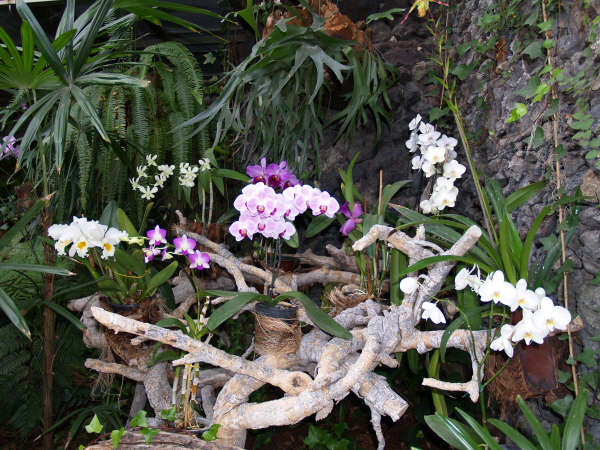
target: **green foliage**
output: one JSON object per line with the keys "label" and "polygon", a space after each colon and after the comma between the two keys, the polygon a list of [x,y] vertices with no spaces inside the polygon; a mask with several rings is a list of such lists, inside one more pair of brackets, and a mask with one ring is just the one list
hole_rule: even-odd
{"label": "green foliage", "polygon": [[220,427],[220,424],[213,424],[209,429],[203,432],[201,438],[205,441],[209,442],[213,441],[217,439],[217,434]]}
{"label": "green foliage", "polygon": [[[255,44],[250,55],[241,63],[225,76],[221,95],[205,111],[184,123],[181,127],[195,126],[195,133],[200,133],[212,122],[216,129],[214,145],[218,144],[228,132],[242,133],[248,143],[246,160],[257,159],[256,151],[276,161],[286,160],[301,173],[305,169],[308,156],[318,163],[318,150],[324,127],[334,122],[341,123],[340,135],[345,132],[351,135],[355,127],[367,120],[370,111],[376,122],[379,132],[381,119],[389,121],[388,113],[380,103],[381,99],[390,108],[385,92],[390,70],[378,57],[367,51],[352,50],[350,42],[329,36],[323,31],[324,19],[313,13],[311,26],[301,26],[279,21],[268,36]],[[323,109],[327,102],[327,90],[339,88],[349,77],[352,72],[353,90],[348,94],[345,108],[324,123]]]}
{"label": "green foliage", "polygon": [[[517,401],[521,410],[533,432],[534,440],[530,440],[514,428],[499,420],[493,418],[488,420],[490,424],[497,428],[520,448],[524,450],[574,450],[580,448],[580,432],[583,421],[589,393],[583,389],[580,394],[573,402],[568,412],[565,422],[559,427],[553,426],[551,433],[546,432],[539,421],[521,397],[517,397]],[[457,407],[458,412],[467,424],[437,414],[428,416],[425,419],[430,428],[441,438],[452,446],[462,450],[474,450],[484,446],[491,449],[502,449],[485,427],[478,422],[471,416]]]}

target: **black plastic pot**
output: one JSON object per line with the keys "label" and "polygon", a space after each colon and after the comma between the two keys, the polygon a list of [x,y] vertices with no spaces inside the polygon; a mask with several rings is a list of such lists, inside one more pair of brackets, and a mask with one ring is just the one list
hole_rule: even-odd
{"label": "black plastic pot", "polygon": [[256,313],[268,317],[285,320],[296,320],[297,307],[286,307],[278,305],[271,306],[258,302],[255,306]]}
{"label": "black plastic pot", "polygon": [[138,306],[138,304],[122,304],[114,303],[107,297],[103,297],[103,301],[113,310],[113,312],[119,313],[124,312],[130,312],[136,310]]}

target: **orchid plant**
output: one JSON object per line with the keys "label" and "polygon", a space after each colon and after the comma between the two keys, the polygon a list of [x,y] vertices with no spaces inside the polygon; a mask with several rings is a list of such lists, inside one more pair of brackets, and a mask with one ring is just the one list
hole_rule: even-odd
{"label": "orchid plant", "polygon": [[234,201],[234,208],[240,213],[239,218],[230,225],[229,232],[238,242],[247,238],[251,241],[256,236],[276,243],[272,261],[272,279],[264,294],[249,292],[238,293],[219,291],[201,291],[205,295],[229,296],[233,298],[212,313],[207,325],[211,331],[236,313],[247,304],[253,301],[258,301],[274,307],[278,302],[292,298],[296,299],[301,303],[310,319],[323,330],[338,337],[351,338],[350,334],[326,314],[305,294],[295,291],[275,295],[273,290],[278,272],[279,253],[281,248],[281,239],[288,240],[297,233],[293,221],[301,214],[310,210],[313,216],[325,216],[332,219],[340,208],[338,201],[327,192],[309,185],[301,185],[296,176],[288,169],[285,161],[267,164],[266,158],[262,158],[260,164],[247,167],[246,172],[251,179]]}
{"label": "orchid plant", "polygon": [[123,241],[132,245],[144,244],[143,238],[131,235],[125,231],[102,224],[95,220],[89,220],[84,217],[74,217],[70,224],[56,224],[51,226],[48,231],[49,235],[55,242],[54,246],[59,256],[67,256],[73,260],[84,265],[95,280],[102,291],[114,301],[121,303],[135,303],[153,295],[173,274],[178,265],[175,261],[154,275],[146,265],[139,249],[122,250],[118,247]]}

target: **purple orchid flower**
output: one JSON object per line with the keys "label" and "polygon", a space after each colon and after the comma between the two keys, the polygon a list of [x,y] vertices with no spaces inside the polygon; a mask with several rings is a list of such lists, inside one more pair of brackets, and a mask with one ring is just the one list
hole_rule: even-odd
{"label": "purple orchid flower", "polygon": [[161,253],[161,249],[153,246],[152,246],[148,248],[142,248],[142,251],[144,255],[144,262],[147,263],[153,260],[155,256],[159,255]]}
{"label": "purple orchid flower", "polygon": [[146,232],[146,236],[148,237],[150,246],[153,246],[161,244],[167,244],[166,237],[166,233],[167,233],[166,229],[162,229],[157,224],[155,228]]}
{"label": "purple orchid flower", "polygon": [[273,163],[269,164],[265,172],[267,176],[267,184],[273,188],[277,188],[282,187],[282,185],[290,179],[291,172],[287,169],[287,165],[286,161],[282,161],[278,164]]}
{"label": "purple orchid flower", "polygon": [[267,183],[268,176],[266,174],[267,167],[266,164],[266,158],[262,158],[260,165],[255,165],[247,166],[246,171],[248,176],[252,177],[252,183],[255,184],[260,182]]}
{"label": "purple orchid flower", "polygon": [[349,235],[355,228],[357,223],[362,223],[362,219],[359,217],[364,213],[360,204],[361,203],[355,202],[351,213],[349,210],[349,202],[345,202],[340,209],[340,212],[345,215],[348,219],[342,226],[339,231],[345,236]]}
{"label": "purple orchid flower", "polygon": [[206,253],[197,250],[188,254],[188,258],[190,263],[190,268],[200,270],[209,268],[210,256]]}
{"label": "purple orchid flower", "polygon": [[189,238],[184,234],[182,237],[173,239],[173,243],[175,247],[175,254],[189,255],[196,246],[196,240]]}

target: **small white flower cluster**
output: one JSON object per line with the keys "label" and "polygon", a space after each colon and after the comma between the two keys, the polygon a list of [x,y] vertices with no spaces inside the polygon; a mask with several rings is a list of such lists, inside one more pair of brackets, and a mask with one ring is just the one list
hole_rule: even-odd
{"label": "small white flower cluster", "polygon": [[433,125],[423,121],[420,113],[408,124],[411,132],[410,139],[405,143],[411,154],[419,149],[420,153],[412,158],[412,170],[422,170],[427,178],[437,174],[442,174],[436,179],[431,197],[421,201],[420,206],[425,214],[435,213],[449,207],[454,207],[459,190],[454,185],[454,181],[462,176],[466,172],[466,167],[456,161],[457,154],[454,149],[457,144],[457,140],[451,137],[446,136],[435,130]]}
{"label": "small white flower cluster", "polygon": [[178,179],[181,186],[193,188],[199,171],[202,172],[212,169],[211,168],[210,160],[207,158],[203,158],[198,161],[199,165],[200,166],[192,165],[188,163],[180,163],[179,170],[180,174]]}
{"label": "small white flower cluster", "polygon": [[[522,319],[515,325],[506,324],[501,327],[499,336],[490,343],[490,349],[498,351],[505,351],[509,358],[513,356],[513,343],[524,340],[528,346],[532,341],[541,344],[545,337],[556,330],[566,331],[571,319],[571,314],[566,308],[554,304],[551,298],[547,297],[544,289],[540,287],[534,291],[527,288],[527,281],[521,278],[515,285],[505,280],[503,271],[495,271],[482,280],[479,272],[475,267],[470,271],[463,267],[455,278],[455,290],[463,290],[468,286],[479,295],[482,302],[502,303],[513,311],[522,308]],[[445,316],[435,303],[425,301],[422,305],[423,311],[421,316],[424,321],[428,319],[437,324],[446,322]],[[400,281],[400,289],[407,295],[413,294],[419,286],[418,277],[407,277]]]}
{"label": "small white flower cluster", "polygon": [[491,349],[499,351],[504,350],[509,357],[513,357],[513,350],[512,343],[524,340],[528,346],[532,341],[541,344],[545,337],[556,330],[566,331],[571,319],[571,314],[566,308],[554,304],[552,299],[547,296],[544,289],[540,287],[534,291],[527,288],[527,281],[521,278],[515,285],[505,280],[503,271],[495,271],[482,280],[479,275],[474,274],[474,268],[470,271],[464,268],[457,275],[455,279],[455,286],[457,290],[462,290],[468,285],[479,295],[482,302],[489,302],[500,303],[510,308],[511,312],[522,308],[522,319],[515,325],[503,325],[500,331],[500,336],[491,343]]}
{"label": "small white flower cluster", "polygon": [[87,257],[89,249],[97,247],[102,249],[101,259],[106,259],[113,256],[115,251],[115,246],[122,240],[126,240],[128,236],[127,232],[101,224],[97,221],[89,221],[85,218],[73,217],[72,223],[68,224],[56,224],[49,227],[48,232],[49,236],[55,240],[55,248],[59,255],[65,255],[65,250],[67,246],[71,245],[68,256],[72,257],[76,254],[82,258]]}
{"label": "small white flower cluster", "polygon": [[[174,165],[157,165],[156,160],[158,155],[148,154],[150,155],[146,155],[146,164],[137,167],[137,177],[129,180],[133,190],[141,192],[141,199],[152,200],[159,189],[163,188],[165,183],[168,179],[173,174],[175,167]],[[155,167],[157,173],[153,175],[154,183],[152,184],[142,184],[140,180],[147,178],[152,180],[152,176],[146,172]]]}

